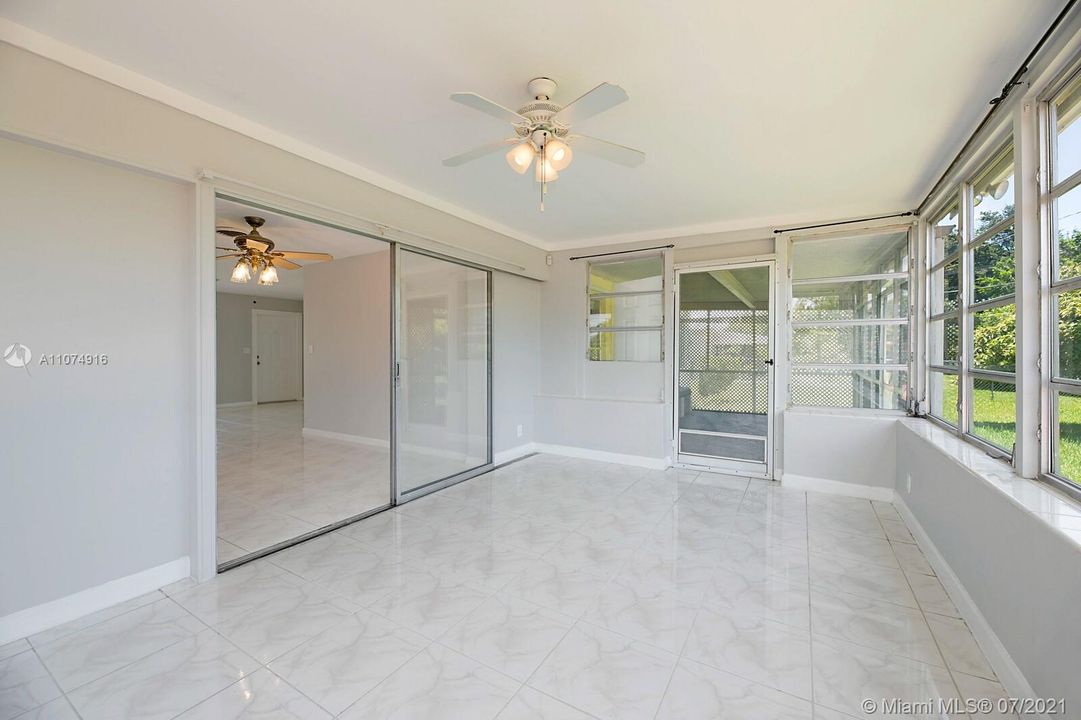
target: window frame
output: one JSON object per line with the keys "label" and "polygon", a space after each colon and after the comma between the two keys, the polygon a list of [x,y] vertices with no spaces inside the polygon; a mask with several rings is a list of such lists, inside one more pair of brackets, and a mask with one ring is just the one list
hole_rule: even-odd
{"label": "window frame", "polygon": [[[1011,292],[975,302],[975,251],[1008,227],[1014,227],[1014,257],[1016,262],[1017,186],[1013,188],[1014,213],[975,235],[975,184],[983,174],[1010,154],[1012,167],[1016,162],[1013,134],[984,154],[982,160],[964,180],[956,182],[953,189],[928,216],[931,220],[926,225],[925,247],[928,257],[935,261],[926,269],[925,280],[928,287],[926,321],[927,364],[925,380],[928,392],[935,387],[931,380],[933,374],[957,376],[957,425],[929,411],[927,417],[994,457],[1002,458],[1012,464],[1016,448],[1016,400],[1014,412],[1015,437],[1013,446],[1007,449],[974,433],[975,404],[974,381],[980,380],[1012,385],[1016,396],[1018,384],[1016,362],[1013,372],[978,368],[974,364],[974,317],[980,312],[1010,305],[1015,307],[1015,339],[1017,331],[1017,281],[1015,268],[1014,286]],[[933,322],[949,318],[959,318],[958,367],[932,363],[930,352]],[[932,291],[934,274],[955,260],[959,260],[958,308],[937,313],[933,312],[936,301]],[[958,210],[958,248],[941,259],[935,260],[934,250],[936,221],[955,205]],[[928,395],[928,411],[935,406],[932,398]]]}
{"label": "window frame", "polygon": [[1055,103],[1081,76],[1081,65],[1075,62],[1040,98],[1039,146],[1042,160],[1039,176],[1039,204],[1042,270],[1043,280],[1041,284],[1045,291],[1041,295],[1040,424],[1038,432],[1041,461],[1040,479],[1077,499],[1081,499],[1081,478],[1072,480],[1058,473],[1060,437],[1058,415],[1060,394],[1065,394],[1081,398],[1081,380],[1058,376],[1059,326],[1057,299],[1068,292],[1081,291],[1081,275],[1059,280],[1060,258],[1058,236],[1058,217],[1055,206],[1058,199],[1081,186],[1081,167],[1058,182],[1054,182],[1058,153],[1057,117]]}
{"label": "window frame", "polygon": [[[661,252],[646,252],[642,253],[627,253],[618,259],[598,260],[591,259],[586,263],[585,284],[585,318],[586,340],[585,357],[588,362],[611,363],[664,363],[666,359],[665,348],[665,329],[667,322],[667,305],[665,301],[665,292],[668,286],[665,267],[665,254]],[[590,322],[593,298],[645,297],[657,295],[661,309],[661,324],[645,326],[616,326],[603,328],[590,326]],[[633,260],[641,260],[655,258],[659,264],[660,289],[656,290],[613,292],[593,292],[590,286],[593,266],[613,265]],[[630,360],[620,359],[606,360],[592,357],[590,342],[590,338],[594,333],[602,335],[609,334],[613,335],[629,332],[656,332],[659,351],[658,360]]]}
{"label": "window frame", "polygon": [[[946,418],[929,413],[931,417],[955,431],[964,425],[963,407],[965,392],[965,382],[963,370],[966,356],[964,338],[965,285],[964,280],[964,242],[963,227],[965,223],[962,201],[959,188],[952,196],[948,196],[935,211],[928,215],[933,219],[928,225],[927,257],[933,260],[926,272],[925,282],[928,289],[927,336],[925,344],[928,388],[934,387],[931,378],[934,372],[942,377],[953,376],[957,378],[957,398],[953,407],[958,420],[956,425]],[[935,322],[941,321],[944,327],[947,320],[955,320],[958,326],[957,365],[933,364],[931,355],[932,339],[932,329]],[[936,305],[934,275],[942,271],[943,305],[945,297],[945,267],[957,262],[958,287],[955,307],[935,311]],[[951,209],[955,209],[957,220],[957,244],[953,251],[938,258],[936,252],[936,229],[940,218],[947,217]]]}
{"label": "window frame", "polygon": [[[816,234],[792,235],[787,238],[787,274],[785,318],[785,339],[787,370],[785,388],[786,406],[790,409],[811,409],[821,411],[870,413],[896,415],[904,415],[911,405],[913,395],[912,376],[916,350],[914,346],[914,295],[915,289],[914,222],[885,225],[856,227],[847,230]],[[795,279],[793,271],[796,265],[794,249],[799,243],[834,240],[903,232],[907,232],[907,244],[905,251],[907,270],[903,271]],[[792,358],[795,330],[806,327],[835,328],[870,326],[883,327],[904,325],[907,338],[907,360],[902,363],[814,363],[797,361]],[[827,320],[794,320],[792,314],[796,288],[802,285],[827,285],[871,280],[896,281],[902,280],[907,283],[907,297],[902,315],[895,317],[856,318]],[[877,408],[816,404],[797,404],[792,401],[792,384],[798,370],[835,370],[840,369],[903,373],[906,379],[904,391],[899,408]]]}

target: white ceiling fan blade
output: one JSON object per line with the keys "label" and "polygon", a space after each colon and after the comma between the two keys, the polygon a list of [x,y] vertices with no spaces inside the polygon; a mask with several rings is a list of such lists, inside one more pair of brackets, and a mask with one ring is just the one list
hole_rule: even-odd
{"label": "white ceiling fan blade", "polygon": [[571,147],[576,151],[580,151],[606,160],[610,162],[628,167],[637,167],[645,161],[645,154],[638,150],[588,136],[578,135],[569,136]]}
{"label": "white ceiling fan blade", "polygon": [[630,99],[625,90],[619,86],[609,83],[602,83],[566,106],[552,117],[552,121],[564,126],[569,126],[600,113]]}
{"label": "white ceiling fan blade", "polygon": [[456,167],[484,156],[501,150],[514,140],[502,140],[483,145],[461,154],[447,158],[442,161],[443,165],[449,167]]}
{"label": "white ceiling fan blade", "polygon": [[450,94],[450,99],[454,101],[504,121],[514,124],[524,123],[528,124],[529,120],[523,116],[475,93],[468,92]]}

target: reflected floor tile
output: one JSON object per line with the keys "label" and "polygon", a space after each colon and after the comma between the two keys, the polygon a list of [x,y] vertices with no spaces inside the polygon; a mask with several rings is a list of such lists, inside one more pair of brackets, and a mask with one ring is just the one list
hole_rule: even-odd
{"label": "reflected floor tile", "polygon": [[811,645],[809,632],[750,615],[727,612],[721,613],[704,606],[699,611],[683,652],[686,657],[739,676],[809,700],[811,696],[811,673],[810,669]]}
{"label": "reflected floor tile", "polygon": [[999,712],[997,702],[1009,696],[1003,686],[998,682],[968,675],[960,672],[954,672],[953,677],[961,697],[967,700],[972,699],[978,700],[986,699],[991,701],[992,712],[970,716],[982,720],[1017,720],[1017,715]]}
{"label": "reflected floor tile", "polygon": [[274,661],[268,666],[305,694],[333,713],[340,713],[426,647],[428,639],[367,611],[361,610]]}
{"label": "reflected floor tile", "polygon": [[248,611],[270,598],[303,584],[302,580],[265,560],[257,560],[216,576],[210,580],[173,595],[172,599],[208,625],[213,625]]}
{"label": "reflected floor tile", "polygon": [[215,626],[216,630],[254,657],[265,663],[281,655],[337,623],[358,609],[355,604],[316,585],[311,584],[293,588],[269,598],[245,613],[226,620]]}
{"label": "reflected floor tile", "polygon": [[634,546],[615,540],[608,539],[604,540],[596,539],[577,532],[573,532],[544,555],[543,559],[568,570],[587,569],[593,572],[602,573],[610,577],[627,561],[633,552]]}
{"label": "reflected floor tile", "polygon": [[805,584],[790,582],[782,577],[772,576],[762,577],[757,575],[749,577],[735,567],[721,566],[713,576],[703,595],[703,602],[717,610],[729,610],[750,614],[803,629],[810,628],[809,605],[809,587]]}
{"label": "reflected floor tile", "polygon": [[339,576],[346,573],[363,571],[379,565],[381,560],[377,553],[354,540],[337,533],[331,533],[310,540],[274,554],[267,558],[269,562],[307,580],[317,582],[332,576]]}
{"label": "reflected floor tile", "polygon": [[615,576],[616,580],[634,585],[643,585],[680,593],[686,597],[696,599],[701,596],[705,586],[716,570],[718,559],[715,553],[700,553],[681,550],[677,547],[664,549],[655,547],[651,544],[647,544],[637,549]]}
{"label": "reflected floor tile", "polygon": [[561,613],[575,617],[580,616],[600,593],[607,583],[607,578],[588,570],[568,570],[543,560],[538,560],[526,569],[506,587],[505,591]]}
{"label": "reflected floor tile", "polygon": [[727,541],[718,553],[719,565],[724,568],[732,569],[751,581],[769,578],[780,578],[795,584],[807,584],[809,580],[809,564],[808,553],[805,549],[782,545],[760,546],[744,538],[734,537]]}
{"label": "reflected floor tile", "polygon": [[103,676],[128,664],[191,636],[206,627],[172,600],[165,598],[41,646],[38,653],[63,690],[67,691]]}
{"label": "reflected floor tile", "polygon": [[60,697],[24,714],[18,716],[18,720],[80,720],[78,715],[66,698]]}
{"label": "reflected floor tile", "polygon": [[915,544],[915,540],[908,528],[900,518],[892,519],[880,516],[880,521],[888,539],[893,542],[902,542],[911,544]]}
{"label": "reflected floor tile", "polygon": [[810,557],[810,578],[812,587],[819,587],[827,591],[836,590],[872,599],[885,599],[900,605],[914,608],[918,607],[903,571],[897,569],[854,561],[839,557],[812,553]]}
{"label": "reflected floor tile", "polygon": [[812,720],[812,703],[773,689],[683,658],[676,668],[655,720],[713,720],[720,718],[755,720]]}
{"label": "reflected floor tile", "polygon": [[957,698],[957,692],[949,673],[945,668],[934,666],[845,642],[816,635],[814,639],[813,669],[814,675],[815,702],[859,717],[863,716],[861,703],[868,698],[874,699],[891,698],[920,702],[936,698]]}
{"label": "reflected floor tile", "polygon": [[216,543],[216,559],[219,564],[233,560],[248,554],[248,551],[227,541],[218,536]]}
{"label": "reflected floor tile", "polygon": [[179,716],[179,720],[224,720],[246,718],[272,718],[284,720],[328,720],[332,716],[273,673],[263,668],[246,677]]}
{"label": "reflected floor tile", "polygon": [[127,719],[155,720],[171,718],[224,689],[258,668],[258,663],[211,629],[197,634],[80,688],[69,694],[69,698],[84,720]]}
{"label": "reflected floor tile", "polygon": [[430,572],[423,572],[408,576],[405,582],[395,591],[370,605],[369,609],[395,622],[432,639],[437,638],[470,613],[487,598],[488,593],[471,585],[462,579]]}
{"label": "reflected floor tile", "polygon": [[61,691],[37,656],[33,651],[28,650],[0,661],[0,718],[8,720],[61,696]]}
{"label": "reflected floor tile", "polygon": [[947,666],[960,672],[990,680],[997,680],[995,674],[964,620],[927,613],[927,621],[945,659]]}
{"label": "reflected floor tile", "polygon": [[638,642],[603,629],[579,623],[564,638],[527,684],[602,719],[632,720],[652,718],[658,707],[677,657],[645,643]]}
{"label": "reflected floor tile", "polygon": [[397,592],[419,576],[426,577],[432,574],[428,570],[411,564],[384,558],[380,564],[369,569],[326,578],[321,585],[363,606],[367,607],[389,595]]}
{"label": "reflected floor tile", "polygon": [[941,583],[937,577],[914,573],[905,573],[912,591],[921,609],[926,612],[953,617],[960,617],[960,614]]}
{"label": "reflected floor tile", "polygon": [[519,573],[534,563],[537,558],[519,549],[500,545],[486,543],[477,549],[461,552],[452,558],[431,567],[436,574],[447,575],[467,581],[480,589],[490,592],[495,592],[501,589]]}
{"label": "reflected floor tile", "polygon": [[499,526],[493,534],[493,539],[509,546],[518,548],[535,555],[542,555],[553,547],[570,533],[572,528],[553,523],[540,521],[526,517],[517,517]]}
{"label": "reflected floor tile", "polygon": [[403,515],[394,511],[386,511],[342,527],[337,532],[379,550],[402,545],[418,533],[423,534],[432,532],[430,526],[417,519]]}
{"label": "reflected floor tile", "polygon": [[831,555],[836,557],[894,568],[899,567],[897,558],[890,543],[884,539],[853,535],[849,533],[817,530],[812,526],[809,532],[809,550],[814,553]]}
{"label": "reflected floor tile", "polygon": [[935,575],[934,571],[922,552],[917,545],[906,543],[895,542],[891,545],[901,568],[907,573],[915,573],[927,575]]}
{"label": "reflected floor tile", "polygon": [[512,595],[502,594],[487,599],[479,607],[440,638],[441,643],[520,681],[526,680],[574,624],[574,619],[544,608]]}
{"label": "reflected floor tile", "polygon": [[381,720],[387,718],[398,720],[458,720],[462,718],[473,720],[487,720],[496,716],[520,687],[519,683],[452,650],[438,645],[431,645],[396,671],[342,714],[344,720]]}
{"label": "reflected floor tile", "polygon": [[677,592],[659,589],[653,586],[614,581],[607,585],[582,617],[583,621],[600,626],[634,639],[643,641],[674,653],[679,653],[694,621],[698,603]]}
{"label": "reflected floor tile", "polygon": [[496,720],[594,720],[593,716],[587,714],[563,702],[527,686],[523,686],[498,716]]}
{"label": "reflected floor tile", "polygon": [[828,593],[817,590],[811,594],[811,614],[814,633],[833,637],[938,666],[945,666],[922,611],[891,603],[840,593]]}

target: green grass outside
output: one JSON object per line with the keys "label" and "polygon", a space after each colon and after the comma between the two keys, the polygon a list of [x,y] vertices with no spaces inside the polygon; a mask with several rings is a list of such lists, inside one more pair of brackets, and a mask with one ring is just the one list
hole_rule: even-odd
{"label": "green grass outside", "polygon": [[[1011,389],[1003,389],[1003,384],[995,384],[995,388],[985,387],[975,387],[973,394],[973,434],[1008,450],[1012,448],[1016,438],[1015,415],[1015,392]],[[1063,394],[1059,398],[1059,433],[1058,474],[1081,483],[1081,397]],[[944,419],[956,425],[957,382],[955,376],[944,376],[943,399]]]}

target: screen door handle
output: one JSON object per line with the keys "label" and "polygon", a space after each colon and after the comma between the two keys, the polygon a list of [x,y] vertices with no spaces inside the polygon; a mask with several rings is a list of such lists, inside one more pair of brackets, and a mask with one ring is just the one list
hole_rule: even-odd
{"label": "screen door handle", "polygon": [[764,364],[771,366],[775,365],[774,364],[774,360],[771,358],[764,361]]}

